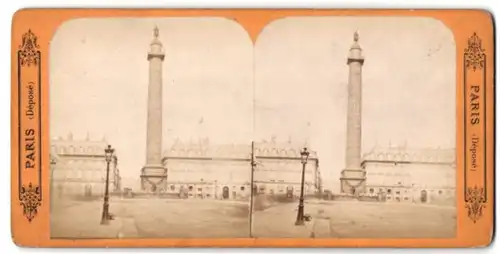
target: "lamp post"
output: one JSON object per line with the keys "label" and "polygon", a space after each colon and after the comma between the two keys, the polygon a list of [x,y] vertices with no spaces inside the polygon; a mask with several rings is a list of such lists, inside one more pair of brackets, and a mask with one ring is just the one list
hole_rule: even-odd
{"label": "lamp post", "polygon": [[116,192],[117,190],[117,172],[118,168],[117,166],[118,160],[116,155],[113,155],[113,179],[112,177],[113,181],[113,191]]}
{"label": "lamp post", "polygon": [[110,147],[112,146],[110,145],[109,144],[105,150],[105,158],[107,165],[106,172],[105,193],[103,207],[102,217],[101,221],[101,225],[105,225],[109,224],[110,217],[111,217],[109,213],[109,178],[110,164],[113,158],[114,153],[114,149]]}
{"label": "lamp post", "polygon": [[295,224],[296,225],[304,225],[304,194],[305,174],[305,167],[307,163],[309,152],[306,147],[304,147],[300,154],[301,155],[302,171],[301,186],[300,199],[298,209],[297,218]]}
{"label": "lamp post", "polygon": [[218,190],[217,192],[218,188],[218,181],[216,180],[214,180],[214,199],[218,199]]}
{"label": "lamp post", "polygon": [[[54,185],[54,172],[57,161],[53,158],[51,158],[50,161],[50,195],[54,197],[56,196],[54,192],[55,192]],[[50,204],[51,202],[51,207],[54,202],[55,198],[52,198]]]}
{"label": "lamp post", "polygon": [[252,237],[253,229],[252,224],[253,226],[253,219],[254,199],[254,194],[255,196],[254,187],[254,177],[255,169],[256,165],[255,156],[254,142],[252,140],[251,147],[251,172],[250,191],[250,211],[249,215],[250,233],[249,232],[250,237]]}

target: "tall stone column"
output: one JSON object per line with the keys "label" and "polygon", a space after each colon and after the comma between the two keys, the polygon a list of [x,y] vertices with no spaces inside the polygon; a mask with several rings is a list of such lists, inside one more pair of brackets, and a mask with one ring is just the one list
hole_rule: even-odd
{"label": "tall stone column", "polygon": [[165,56],[162,44],[158,38],[159,36],[159,29],[155,26],[154,33],[154,37],[150,45],[150,49],[147,56],[147,60],[149,61],[149,74],[148,97],[147,122],[146,156],[146,163],[142,170],[141,179],[142,190],[155,191],[166,175],[166,171],[162,164],[162,88],[163,84],[162,79],[162,66]]}
{"label": "tall stone column", "polygon": [[361,148],[362,128],[361,124],[362,118],[362,67],[364,63],[364,58],[362,55],[362,50],[359,44],[359,36],[357,32],[354,35],[354,42],[351,46],[347,63],[349,66],[348,89],[348,100],[347,113],[346,136],[345,167],[342,173],[341,180],[341,191],[347,193],[353,194],[363,192],[365,191],[365,171],[361,166]]}

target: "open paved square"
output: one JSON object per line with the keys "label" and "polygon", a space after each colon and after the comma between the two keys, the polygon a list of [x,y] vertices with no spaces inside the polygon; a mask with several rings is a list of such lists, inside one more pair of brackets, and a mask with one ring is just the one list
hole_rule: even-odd
{"label": "open paved square", "polygon": [[[313,230],[315,238],[448,238],[454,237],[456,232],[456,207],[426,206],[422,205],[395,203],[385,203],[346,201],[329,201],[320,201],[316,202],[305,202],[305,213],[312,216],[313,220],[302,226],[294,226],[297,215],[297,204],[293,203],[275,205],[267,209],[253,214],[252,233],[254,237],[278,238],[289,237],[310,237]],[[321,210],[325,211],[320,216],[317,212]]]}
{"label": "open paved square", "polygon": [[116,218],[107,225],[100,225],[102,201],[67,201],[55,203],[51,216],[51,237],[56,238],[243,238],[249,237],[276,238],[290,237],[307,238],[312,236],[319,238],[452,238],[456,232],[456,207],[429,206],[410,204],[378,203],[347,201],[308,201],[305,205],[305,213],[311,215],[313,219],[302,226],[295,226],[297,211],[297,203],[276,204],[263,210],[254,212],[250,230],[249,207],[245,202],[206,200],[140,199],[118,199],[110,201],[110,211]]}
{"label": "open paved square", "polygon": [[100,225],[102,206],[102,201],[76,202],[72,201],[62,202],[54,207],[51,216],[51,237],[56,238],[228,238],[249,237],[249,208],[247,204],[243,203],[208,200],[182,200],[160,199],[127,199],[123,200],[110,200],[110,212],[115,215],[115,219],[108,225]]}

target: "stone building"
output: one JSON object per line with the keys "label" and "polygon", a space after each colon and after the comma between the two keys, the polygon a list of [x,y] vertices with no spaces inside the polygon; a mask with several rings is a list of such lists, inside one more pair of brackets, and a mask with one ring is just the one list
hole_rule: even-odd
{"label": "stone building", "polygon": [[[265,141],[255,144],[255,154],[257,163],[254,172],[254,178],[255,187],[257,193],[276,194],[280,194],[293,193],[294,196],[300,196],[302,172],[302,166],[300,153],[302,148],[300,145],[294,145],[290,142],[276,142],[274,138],[269,142]],[[321,179],[321,175],[319,167],[319,160],[315,151],[309,151],[310,153],[305,169],[305,180],[304,191],[305,195],[315,195],[322,192]]]}
{"label": "stone building", "polygon": [[[162,155],[162,96],[163,78],[162,67],[165,56],[163,45],[159,38],[159,29],[154,27],[153,36],[146,58],[149,63],[149,72],[146,144],[145,164],[141,170],[141,190],[147,193],[158,193],[177,194],[189,197],[231,199],[247,199],[254,189],[256,193],[283,193],[287,190],[295,194],[300,193],[301,172],[302,168],[300,160],[300,146],[294,147],[289,144],[278,144],[274,141],[255,144],[254,151],[254,156],[256,160],[255,171],[252,179],[252,153],[251,144],[231,144],[221,145],[211,144],[206,140],[185,143],[178,141]],[[321,189],[318,160],[315,152],[311,152],[310,159],[307,167],[305,193],[315,193]],[[253,179],[255,186],[250,185]]]}
{"label": "stone building", "polygon": [[[289,144],[279,144],[274,141],[255,143],[254,148],[254,174],[252,178],[252,144],[211,144],[208,139],[202,139],[195,142],[182,142],[178,140],[173,145],[165,154],[162,165],[167,168],[168,176],[152,184],[165,186],[161,191],[179,196],[183,192],[186,197],[199,198],[232,199],[249,199],[252,192],[251,181],[254,181],[254,194],[260,193],[275,194],[286,194],[287,188],[296,195],[300,195],[300,187],[302,166],[300,162],[300,149],[293,147]],[[312,151],[306,168],[305,189],[307,194],[314,194],[321,189],[321,178],[317,156]]]}
{"label": "stone building", "polygon": [[455,203],[455,149],[409,149],[405,147],[391,147],[383,149],[379,147],[361,157],[362,119],[362,68],[365,62],[362,49],[359,43],[359,36],[357,31],[354,35],[354,41],[349,51],[347,62],[349,69],[347,89],[348,96],[346,134],[345,166],[340,175],[341,192],[348,195],[366,195],[370,196],[379,195],[386,197],[386,201],[432,203]]}
{"label": "stone building", "polygon": [[362,167],[367,171],[367,179],[366,186],[368,195],[377,195],[381,192],[387,201],[396,202],[430,203],[439,204],[455,204],[456,194],[456,176],[455,149],[411,149],[404,146],[382,148],[377,145],[373,150],[363,156]]}
{"label": "stone building", "polygon": [[[51,188],[56,197],[72,197],[95,196],[103,196],[106,176],[106,170],[107,164],[105,160],[105,154],[104,150],[108,144],[105,140],[91,140],[89,136],[82,140],[74,139],[72,134],[69,134],[67,138],[58,137],[51,140],[51,149],[50,153],[51,163]],[[121,179],[116,154],[114,159],[110,164],[110,178],[109,189],[110,193],[114,191],[120,191],[121,187]]]}

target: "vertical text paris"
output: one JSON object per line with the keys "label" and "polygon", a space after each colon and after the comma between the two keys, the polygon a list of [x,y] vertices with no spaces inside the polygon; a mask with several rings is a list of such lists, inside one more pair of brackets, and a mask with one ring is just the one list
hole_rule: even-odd
{"label": "vertical text paris", "polygon": [[480,90],[480,86],[472,85],[469,97],[470,107],[469,105],[470,111],[470,124],[475,125],[479,124],[480,122],[480,98],[479,94]]}
{"label": "vertical text paris", "polygon": [[[470,92],[469,98],[470,106],[469,105],[470,113],[470,125],[476,125],[480,123],[480,98],[479,94],[481,87],[473,85]],[[477,169],[477,150],[479,141],[479,137],[473,133],[472,136],[472,143],[469,149],[471,158],[471,170],[474,171]]]}
{"label": "vertical text paris", "polygon": [[[24,129],[24,139],[25,143],[24,147],[25,155],[25,169],[31,169],[35,168],[35,133],[35,129],[31,128]],[[33,82],[29,82],[27,86],[28,90],[27,96],[28,102],[26,108],[25,114],[30,120],[34,119],[35,108],[36,102],[35,89],[35,85]]]}

